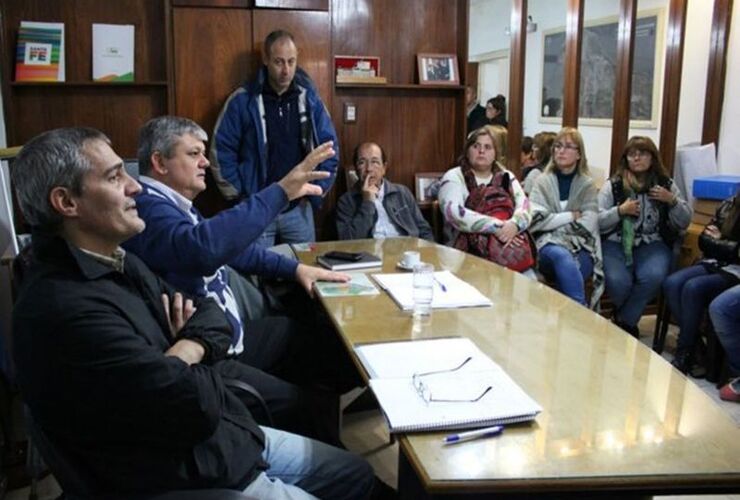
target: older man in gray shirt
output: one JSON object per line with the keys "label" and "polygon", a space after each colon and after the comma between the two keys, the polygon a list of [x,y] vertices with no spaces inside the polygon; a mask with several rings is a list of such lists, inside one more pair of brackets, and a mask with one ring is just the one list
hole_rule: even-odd
{"label": "older man in gray shirt", "polygon": [[356,146],[352,160],[360,180],[353,189],[342,195],[338,201],[336,219],[339,239],[381,238],[399,236],[413,236],[433,241],[434,237],[430,226],[421,213],[414,197],[407,187],[388,181],[385,177],[387,162],[385,151],[377,143],[367,142]]}

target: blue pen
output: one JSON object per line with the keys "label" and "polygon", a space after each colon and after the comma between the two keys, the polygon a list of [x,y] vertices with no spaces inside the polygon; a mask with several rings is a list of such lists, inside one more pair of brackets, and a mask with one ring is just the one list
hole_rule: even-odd
{"label": "blue pen", "polygon": [[443,438],[443,443],[450,444],[485,437],[491,437],[499,435],[503,432],[504,426],[502,425],[498,425],[492,427],[484,428],[466,432],[449,435]]}
{"label": "blue pen", "polygon": [[434,280],[439,286],[443,292],[447,292],[447,287],[439,280],[435,277],[434,276]]}

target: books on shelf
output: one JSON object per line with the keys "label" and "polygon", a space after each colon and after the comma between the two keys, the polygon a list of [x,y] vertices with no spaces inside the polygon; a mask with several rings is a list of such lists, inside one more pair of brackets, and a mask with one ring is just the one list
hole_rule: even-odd
{"label": "books on shelf", "polygon": [[317,257],[317,262],[323,267],[335,271],[343,271],[363,269],[369,268],[382,267],[382,260],[376,256],[366,252],[360,252],[362,255],[361,259],[356,261],[350,261],[339,259],[330,258],[325,255],[321,255]]}
{"label": "books on shelf", "polygon": [[358,296],[379,295],[379,291],[368,277],[364,273],[358,272],[347,273],[350,277],[350,281],[346,282],[339,282],[317,281],[314,285],[317,291],[321,296],[326,297]]}
{"label": "books on shelf", "polygon": [[93,80],[101,82],[134,82],[134,25],[92,24],[92,62]]}
{"label": "books on shelf", "polygon": [[21,21],[18,33],[16,52],[16,61],[15,82],[65,82],[64,35],[64,23]]}
{"label": "books on shelf", "polygon": [[422,340],[366,344],[355,347],[355,351],[370,377],[370,386],[379,402],[392,433],[472,428],[534,420],[542,410],[539,404],[526,394],[505,371],[484,353],[469,339],[456,337]]}
{"label": "books on shelf", "polygon": [[[472,307],[492,305],[492,301],[471,285],[459,278],[449,271],[436,271],[434,275],[435,280],[432,304],[432,309]],[[392,299],[404,310],[413,310],[413,273],[392,273],[390,274],[373,274],[372,276],[379,285],[388,292]]]}

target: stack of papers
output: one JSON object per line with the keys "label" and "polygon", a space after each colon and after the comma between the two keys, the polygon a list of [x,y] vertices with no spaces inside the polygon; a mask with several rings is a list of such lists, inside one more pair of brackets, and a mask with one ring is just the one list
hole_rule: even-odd
{"label": "stack of papers", "polygon": [[370,376],[370,386],[376,396],[387,419],[391,432],[407,432],[480,427],[533,420],[542,410],[541,406],[527,395],[498,365],[466,338],[443,338],[437,339],[369,344],[356,347],[355,351]]}
{"label": "stack of papers", "polygon": [[[492,302],[473,286],[457,277],[449,271],[434,272],[435,281],[432,304],[432,308],[436,309],[443,308],[456,308],[482,306],[491,306]],[[394,273],[392,274],[373,274],[372,276],[381,287],[385,289],[402,310],[413,310],[413,273]]]}

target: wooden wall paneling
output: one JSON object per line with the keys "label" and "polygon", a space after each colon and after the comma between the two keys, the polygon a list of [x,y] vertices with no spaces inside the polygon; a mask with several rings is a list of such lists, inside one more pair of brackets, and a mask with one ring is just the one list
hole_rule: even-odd
{"label": "wooden wall paneling", "polygon": [[[388,83],[397,84],[418,83],[416,61],[416,54],[421,52],[458,54],[459,69],[464,69],[467,53],[461,58],[458,38],[461,27],[457,25],[460,9],[466,8],[466,0],[409,0],[401,2],[394,0],[342,0],[332,3],[333,49],[335,54],[380,56],[381,60],[381,73],[388,78]],[[462,28],[467,34],[467,18]]]}
{"label": "wooden wall paneling", "polygon": [[523,130],[524,85],[526,54],[526,43],[527,33],[526,29],[527,19],[527,0],[513,0],[511,12],[510,78],[509,87],[508,120],[508,168],[518,175],[520,170],[520,155]]}
{"label": "wooden wall paneling", "polygon": [[163,0],[165,9],[165,21],[161,28],[163,30],[165,41],[166,67],[167,93],[167,114],[176,114],[175,86],[176,84],[175,77],[175,53],[174,38],[173,15],[173,9],[171,0]]}
{"label": "wooden wall paneling", "polygon": [[568,0],[567,9],[564,74],[563,117],[562,125],[577,127],[579,115],[579,105],[581,54],[583,23],[584,0]]}
{"label": "wooden wall paneling", "polygon": [[[443,171],[452,166],[463,145],[465,129],[464,92],[462,88],[430,88],[418,86],[416,55],[421,52],[456,54],[464,85],[467,54],[467,0],[410,0],[402,2],[391,0],[343,0],[332,3],[332,45],[334,54],[379,56],[381,60],[381,73],[394,88],[383,87],[365,88],[335,87],[334,121],[339,133],[341,152],[341,165],[350,166],[352,149],[360,142],[370,140],[381,143],[389,157],[389,179],[413,188],[414,173],[422,171]],[[357,106],[357,123],[347,124],[342,122],[343,104],[350,101]],[[343,175],[332,192],[334,199],[345,191]]]}
{"label": "wooden wall paneling", "polygon": [[15,129],[20,144],[40,133],[53,128],[73,126],[90,126],[102,131],[112,139],[114,150],[123,158],[134,158],[136,154],[139,127],[152,117],[166,113],[165,88],[160,86],[140,88],[128,86],[119,86],[113,95],[107,87],[94,86],[53,88],[53,92],[39,93],[36,86],[23,86],[15,88],[13,97],[15,106],[25,118],[16,120]]}
{"label": "wooden wall paneling", "polygon": [[722,111],[724,98],[729,37],[732,18],[733,0],[715,0],[711,30],[709,64],[708,68],[703,122],[702,144],[714,143],[718,146]]}
{"label": "wooden wall paneling", "polygon": [[174,7],[201,7],[224,8],[250,8],[254,7],[254,0],[171,0]]}
{"label": "wooden wall paneling", "polygon": [[472,87],[477,91],[478,87],[479,63],[477,62],[468,62],[465,66],[465,85],[468,85]]}
{"label": "wooden wall paneling", "polygon": [[449,117],[461,115],[459,91],[450,91],[444,94],[420,92],[414,92],[409,95],[400,95],[392,98],[392,120],[390,124],[394,132],[392,147],[396,163],[396,174],[393,180],[412,188],[414,184],[414,173],[420,171],[444,171],[452,167],[457,156],[460,152],[457,143],[463,134],[455,134]]}
{"label": "wooden wall paneling", "polygon": [[135,28],[135,82],[166,81],[166,65],[164,32],[161,27],[165,24],[163,1],[131,0],[122,0],[114,2],[102,2],[95,0],[60,0],[53,2],[38,0],[8,2],[9,5],[19,5],[18,9],[14,8],[7,21],[13,28],[13,35],[9,41],[14,50],[17,37],[17,30],[21,20],[65,22],[65,69],[67,82],[91,81],[92,77],[92,23],[121,24],[133,24]]}
{"label": "wooden wall paneling", "polygon": [[[174,80],[175,114],[193,119],[211,136],[218,116],[227,97],[244,81],[253,77],[259,58],[255,55],[252,40],[252,11],[246,9],[177,7],[173,9]],[[207,216],[213,215],[228,206],[209,173],[207,180],[207,189],[197,197],[194,203]]]}
{"label": "wooden wall paneling", "polygon": [[254,7],[259,8],[283,9],[300,10],[304,10],[329,11],[329,0],[254,0]]}
{"label": "wooden wall paneling", "polygon": [[635,31],[637,15],[637,0],[620,0],[620,8],[617,42],[617,54],[612,132],[610,174],[614,173],[623,149],[628,138],[630,117],[632,72],[633,64]]}
{"label": "wooden wall paneling", "polygon": [[257,10],[253,11],[253,38],[254,52],[258,62],[257,69],[261,63],[261,57],[264,38],[271,32],[277,29],[285,29],[293,33],[299,53],[298,63],[313,79],[327,108],[331,111],[331,107],[333,79],[333,59],[331,51],[331,15],[327,12],[305,11]]}
{"label": "wooden wall paneling", "polygon": [[[346,191],[345,170],[352,167],[352,152],[359,143],[368,141],[377,142],[385,149],[389,164],[387,176],[391,181],[405,185],[413,190],[415,173],[423,171],[445,171],[453,165],[462,148],[462,134],[455,134],[450,118],[464,114],[464,105],[458,89],[397,89],[341,88],[336,91],[333,110],[341,147],[340,172],[330,197],[325,202],[327,212],[331,211],[337,198]],[[339,124],[345,102],[355,104],[357,111],[357,123]]]}
{"label": "wooden wall paneling", "polygon": [[11,121],[12,116],[10,99],[11,91],[10,82],[12,73],[11,68],[16,58],[10,55],[16,52],[9,52],[10,48],[10,30],[7,23],[3,22],[7,17],[7,6],[5,2],[0,2],[0,89],[2,90],[3,102],[3,118],[6,129],[6,137],[7,145],[11,147],[18,144],[13,137],[14,133]]}
{"label": "wooden wall paneling", "polygon": [[666,46],[666,54],[660,136],[660,150],[664,164],[669,173],[672,174],[674,165],[680,97],[680,91],[683,57],[684,37],[686,21],[687,5],[688,0],[669,0],[669,13]]}
{"label": "wooden wall paneling", "polygon": [[[460,83],[464,86],[469,83],[467,74],[468,44],[469,4],[468,0],[458,1],[456,2],[457,18],[455,30],[457,37],[457,48],[458,70],[461,74],[460,79]],[[463,89],[457,93],[455,121],[455,130],[456,132],[454,146],[455,151],[460,151],[463,147],[467,131],[467,120],[465,98],[465,91]],[[477,74],[475,84],[477,87]]]}
{"label": "wooden wall paneling", "polygon": [[252,66],[255,58],[252,43],[252,11],[244,9],[219,9],[182,7],[173,9],[173,37],[175,50],[174,65],[175,93],[175,114],[193,119],[203,127],[210,135],[226,98],[242,83],[253,76]]}
{"label": "wooden wall paneling", "polygon": [[[95,0],[62,0],[51,2],[40,0],[8,0],[2,3],[3,43],[3,82],[6,124],[9,144],[21,144],[36,134],[54,127],[73,125],[86,125],[98,127],[108,134],[122,155],[132,155],[135,151],[136,132],[142,118],[167,111],[167,76],[165,0],[121,0],[117,2],[99,2]],[[59,83],[13,83],[17,32],[21,20],[65,22],[65,59],[66,81]],[[131,24],[135,25],[135,84],[105,84],[92,82],[91,54],[92,50],[92,23]]]}

